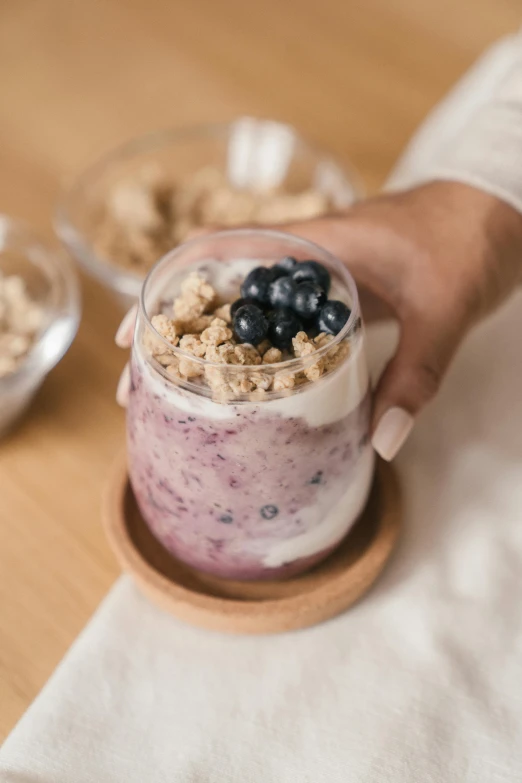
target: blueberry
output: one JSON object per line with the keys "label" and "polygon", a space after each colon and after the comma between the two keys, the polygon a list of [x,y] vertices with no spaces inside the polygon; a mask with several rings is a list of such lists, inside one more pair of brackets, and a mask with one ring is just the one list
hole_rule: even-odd
{"label": "blueberry", "polygon": [[318,324],[320,331],[336,335],[341,331],[350,316],[351,311],[343,302],[336,300],[329,300],[321,309],[318,320]]}
{"label": "blueberry", "polygon": [[276,264],[270,268],[270,271],[272,276],[272,280],[274,280],[279,279],[279,278],[288,276],[289,272],[280,266]]}
{"label": "blueberry", "polygon": [[252,298],[239,298],[231,305],[230,312],[231,317],[233,318],[238,309],[244,305],[248,304],[249,305],[255,305],[261,310],[262,306],[260,302]]}
{"label": "blueberry", "polygon": [[287,273],[291,273],[294,269],[298,263],[295,258],[290,256],[286,256],[276,263],[275,267],[280,269]]}
{"label": "blueberry", "polygon": [[287,276],[283,276],[278,278],[269,285],[268,294],[270,304],[274,307],[292,307],[295,293],[297,286],[293,279]]}
{"label": "blueberry", "polygon": [[229,524],[233,523],[233,519],[232,515],[228,514],[223,514],[219,517],[218,521],[222,523]]}
{"label": "blueberry", "polygon": [[317,317],[326,301],[326,294],[324,290],[318,283],[310,281],[306,281],[297,285],[294,297],[293,308],[298,315],[307,320]]}
{"label": "blueberry", "polygon": [[261,507],[260,512],[262,517],[266,520],[270,520],[279,514],[279,510],[277,506],[270,504],[268,504]]}
{"label": "blueberry", "polygon": [[308,260],[298,264],[292,273],[292,277],[298,284],[307,281],[317,282],[324,290],[327,294],[330,288],[331,280],[328,270],[321,264],[312,260]]}
{"label": "blueberry", "polygon": [[254,305],[248,304],[242,306],[237,310],[233,319],[233,324],[236,335],[240,342],[245,343],[258,344],[264,340],[268,331],[268,322],[266,318],[259,308]]}
{"label": "blueberry", "polygon": [[244,298],[250,298],[258,301],[264,304],[268,304],[268,289],[271,282],[280,276],[281,271],[274,268],[260,267],[256,267],[247,275],[241,286],[241,296]]}
{"label": "blueberry", "polygon": [[303,330],[303,324],[296,314],[290,308],[282,308],[269,314],[269,336],[273,345],[281,350],[288,350],[292,345],[292,339],[298,332]]}

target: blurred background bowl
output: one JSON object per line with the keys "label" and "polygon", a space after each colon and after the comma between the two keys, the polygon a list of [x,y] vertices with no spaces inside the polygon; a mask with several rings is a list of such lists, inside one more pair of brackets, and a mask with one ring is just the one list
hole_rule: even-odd
{"label": "blurred background bowl", "polygon": [[80,318],[80,297],[76,271],[62,249],[40,237],[21,222],[0,214],[0,275],[7,277],[15,276],[23,279],[29,297],[42,311],[41,325],[36,332],[30,349],[15,371],[0,377],[0,435],[6,431],[25,410],[46,376],[64,355],[71,344],[77,331]]}
{"label": "blurred background bowl", "polygon": [[273,121],[245,117],[226,124],[214,124],[152,133],[126,143],[106,155],[79,176],[62,198],[55,215],[55,230],[73,256],[86,271],[115,292],[124,305],[129,305],[139,294],[146,271],[166,252],[181,242],[195,229],[216,224],[230,226],[252,223],[263,225],[316,216],[329,210],[347,207],[363,195],[359,178],[351,168],[303,139],[293,127]]}

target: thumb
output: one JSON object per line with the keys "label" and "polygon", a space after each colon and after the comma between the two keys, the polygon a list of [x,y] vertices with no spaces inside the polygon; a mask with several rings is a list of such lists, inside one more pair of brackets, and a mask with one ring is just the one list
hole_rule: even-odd
{"label": "thumb", "polygon": [[390,296],[393,286],[395,263],[394,259],[390,257],[389,242],[385,234],[369,230],[368,225],[355,214],[353,209],[352,212],[335,214],[299,222],[276,225],[271,228],[293,234],[314,243],[327,250],[345,264],[357,283],[361,308],[366,322],[392,317],[394,309]]}
{"label": "thumb", "polygon": [[352,272],[357,278],[367,265],[368,257],[372,255],[372,249],[375,253],[373,237],[369,236],[363,225],[348,213],[339,213],[301,221],[270,226],[270,228],[296,235],[325,249],[345,263],[349,263]]}
{"label": "thumb", "polygon": [[439,321],[426,321],[416,317],[403,322],[400,341],[395,355],[387,365],[376,388],[374,400],[372,445],[379,455],[389,461],[393,459],[404,443],[411,431],[416,416],[428,401],[436,394],[450,362],[463,335],[463,328],[458,328]]}

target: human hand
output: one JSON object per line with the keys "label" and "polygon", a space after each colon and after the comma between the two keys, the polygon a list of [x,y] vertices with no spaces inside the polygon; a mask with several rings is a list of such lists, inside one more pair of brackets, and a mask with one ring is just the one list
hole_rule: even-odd
{"label": "human hand", "polygon": [[[504,202],[475,188],[452,182],[435,182],[399,194],[382,196],[358,204],[344,213],[277,227],[308,239],[326,248],[347,264],[357,282],[363,303],[363,316],[393,314],[401,325],[401,335],[397,351],[386,367],[375,390],[372,424],[372,443],[377,452],[387,460],[392,460],[410,433],[416,415],[435,394],[458,347],[471,327],[506,298],[522,280],[522,216]],[[122,347],[130,346],[136,315],[135,306],[122,321],[115,341]],[[126,366],[119,383],[117,397],[120,404],[126,405],[130,375]]]}
{"label": "human hand", "polygon": [[397,351],[384,370],[375,392],[372,426],[374,449],[387,460],[393,459],[410,432],[416,415],[437,391],[452,358],[470,327],[498,305],[522,279],[522,216],[504,202],[472,187],[454,182],[434,182],[403,193],[378,197],[359,204],[344,213],[279,227],[321,245],[345,262],[363,291],[381,303],[400,321],[401,335]]}

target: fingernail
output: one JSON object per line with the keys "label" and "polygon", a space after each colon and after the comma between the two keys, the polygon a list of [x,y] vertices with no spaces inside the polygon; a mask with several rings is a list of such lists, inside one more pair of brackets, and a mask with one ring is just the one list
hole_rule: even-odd
{"label": "fingernail", "polygon": [[372,441],[372,445],[376,452],[385,460],[390,461],[394,458],[406,440],[413,426],[414,422],[413,416],[403,409],[399,407],[392,407],[381,417],[373,436]]}
{"label": "fingernail", "polygon": [[127,363],[123,370],[118,383],[116,394],[116,401],[121,407],[126,408],[128,404],[129,398],[131,380],[129,363]]}
{"label": "fingernail", "polygon": [[134,305],[127,313],[124,317],[119,326],[115,336],[115,342],[118,347],[123,348],[129,348],[132,343],[132,340],[137,313],[137,305]]}

